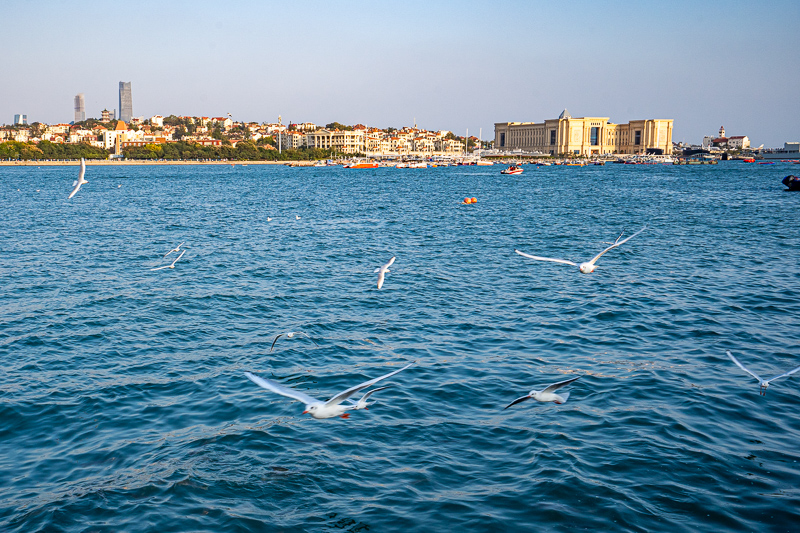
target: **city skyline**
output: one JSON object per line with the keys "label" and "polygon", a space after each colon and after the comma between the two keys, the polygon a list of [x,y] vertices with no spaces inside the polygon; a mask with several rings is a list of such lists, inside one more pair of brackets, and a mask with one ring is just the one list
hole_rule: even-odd
{"label": "city skyline", "polygon": [[[223,6],[201,1],[191,10],[184,4],[164,5],[146,1],[136,8],[108,7],[94,1],[69,5],[45,1],[48,10],[13,1],[0,6],[0,15],[51,34],[84,20],[125,15],[132,34],[131,44],[88,51],[74,41],[56,50],[34,42],[12,55],[8,71],[23,73],[0,87],[0,123],[21,112],[32,122],[69,122],[68,102],[76,93],[85,93],[86,117],[99,117],[102,108],[112,109],[118,98],[114,88],[121,78],[137,86],[137,105],[132,116],[174,115],[231,115],[238,120],[272,122],[281,114],[286,122],[367,124],[384,127],[414,124],[431,130],[444,129],[491,138],[494,122],[548,120],[567,107],[574,116],[609,116],[614,123],[644,118],[674,118],[674,140],[697,143],[723,126],[733,135],[748,135],[755,145],[778,146],[800,138],[800,106],[794,97],[800,87],[800,60],[794,57],[794,28],[800,19],[800,6],[784,0],[760,7],[744,2],[727,3],[725,9],[682,1],[667,5],[594,4],[582,1],[560,6],[531,5],[513,0],[489,8],[479,2],[375,5],[365,2],[334,2],[309,10],[285,4],[266,5],[245,1]],[[151,10],[159,4],[172,32],[189,32],[191,46],[180,40],[153,38],[149,33]],[[36,55],[41,56],[42,68],[28,68]],[[8,34],[0,42],[15,49]]]}

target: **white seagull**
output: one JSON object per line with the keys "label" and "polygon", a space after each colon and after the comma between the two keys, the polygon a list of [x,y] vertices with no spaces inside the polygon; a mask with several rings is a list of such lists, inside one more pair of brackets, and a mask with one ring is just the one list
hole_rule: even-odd
{"label": "white seagull", "polygon": [[88,183],[88,181],[84,179],[86,169],[85,162],[84,158],[81,158],[80,169],[79,175],[78,179],[73,182],[73,191],[69,194],[68,199],[71,199],[79,190],[82,184]]}
{"label": "white seagull", "polygon": [[292,339],[296,336],[301,337],[299,336],[304,336],[310,340],[316,345],[319,346],[310,336],[303,332],[290,332],[278,334],[275,338],[273,342],[271,347],[270,352],[272,352],[275,344],[280,337],[285,335],[288,339]]}
{"label": "white seagull", "polygon": [[358,401],[354,406],[353,409],[354,410],[368,409],[368,406],[373,404],[377,402],[367,403],[367,400],[373,393],[389,388],[389,386],[379,387],[380,388],[373,389],[365,393]]}
{"label": "white seagull", "polygon": [[319,400],[299,391],[285,387],[277,382],[259,377],[249,372],[245,372],[246,377],[261,387],[284,396],[303,402],[305,406],[304,414],[309,413],[313,418],[322,419],[336,417],[348,418],[349,414],[345,411],[358,409],[358,404],[341,404],[356,393],[398,373],[412,366],[413,362],[400,369],[350,388],[334,396],[326,402]]}
{"label": "white seagull", "polygon": [[581,273],[587,274],[593,272],[596,268],[595,264],[598,259],[607,252],[623,244],[643,231],[648,227],[646,226],[640,230],[625,239],[620,241],[623,233],[616,239],[612,245],[602,251],[589,261],[580,264],[567,260],[542,257],[530,255],[517,250],[515,252],[524,257],[536,260],[562,263],[574,266],[578,266]]}
{"label": "white seagull", "polygon": [[184,255],[186,250],[182,250],[180,254],[172,263],[172,264],[150,269],[152,271],[154,271],[168,268],[173,269],[175,268],[175,263]]}
{"label": "white seagull", "polygon": [[731,358],[736,365],[759,381],[760,385],[760,394],[764,396],[769,385],[771,381],[784,377],[788,376],[800,371],[800,366],[780,375],[775,376],[768,380],[764,380],[756,374],[745,367],[732,355],[730,351],[726,351],[727,355]]}
{"label": "white seagull", "polygon": [[386,272],[390,272],[389,268],[397,258],[393,256],[386,264],[376,269],[374,272],[378,273],[377,288],[381,289],[382,285],[383,285]]}
{"label": "white seagull", "polygon": [[302,218],[298,215],[296,215],[296,220],[300,220]]}
{"label": "white seagull", "polygon": [[272,220],[272,218],[271,217],[267,217],[267,222],[271,222]]}
{"label": "white seagull", "polygon": [[179,252],[181,251],[180,248],[185,242],[186,241],[182,242],[175,248],[170,250],[166,253],[164,254],[163,258],[165,258],[173,252]]}
{"label": "white seagull", "polygon": [[517,399],[504,408],[504,410],[514,405],[532,398],[540,402],[553,402],[560,405],[566,402],[570,394],[569,392],[565,393],[562,395],[556,394],[554,391],[575,381],[582,376],[579,376],[574,378],[556,383],[550,385],[541,391],[533,390],[527,395]]}

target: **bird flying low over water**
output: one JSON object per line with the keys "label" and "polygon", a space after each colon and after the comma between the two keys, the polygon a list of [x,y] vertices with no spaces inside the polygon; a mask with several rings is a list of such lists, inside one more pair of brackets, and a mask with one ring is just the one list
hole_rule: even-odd
{"label": "bird flying low over water", "polygon": [[290,332],[278,334],[275,338],[273,342],[271,347],[270,352],[272,352],[277,341],[281,336],[285,336],[289,339],[293,339],[296,335],[297,337],[304,336],[313,342],[317,346],[319,346],[310,336],[303,332]]}
{"label": "bird flying low over water", "polygon": [[284,386],[272,380],[262,378],[249,372],[245,372],[246,377],[261,387],[276,393],[305,403],[303,414],[309,413],[313,418],[322,419],[335,417],[348,418],[350,414],[345,411],[361,409],[360,405],[364,402],[363,407],[366,407],[366,397],[373,392],[380,390],[371,391],[363,396],[358,404],[342,404],[356,393],[398,373],[412,366],[413,362],[404,367],[392,372],[365,382],[350,388],[336,395],[325,402],[312,397],[304,393]]}
{"label": "bird flying low over water", "polygon": [[532,398],[540,402],[553,402],[560,405],[566,402],[570,394],[569,392],[560,395],[555,393],[555,391],[579,379],[581,376],[549,385],[542,391],[533,390],[527,395],[517,399],[504,408],[504,410],[514,405]]}
{"label": "bird flying low over water", "polygon": [[385,277],[385,273],[390,272],[389,268],[397,258],[393,256],[386,264],[376,269],[374,272],[378,273],[377,288],[380,290],[384,282]]}
{"label": "bird flying low over water", "polygon": [[84,179],[86,169],[85,162],[84,158],[81,158],[79,175],[78,179],[73,182],[73,189],[67,198],[70,199],[80,190],[82,184],[88,183],[88,181]]}
{"label": "bird flying low over water", "polygon": [[515,252],[524,257],[536,260],[561,263],[579,267],[580,272],[585,274],[593,272],[596,268],[595,264],[600,257],[610,250],[623,244],[643,231],[648,227],[646,226],[640,230],[626,238],[627,239],[620,240],[624,232],[624,230],[611,246],[605,249],[589,261],[580,264],[567,260],[542,257],[530,255],[517,250]]}
{"label": "bird flying low over water", "polygon": [[172,264],[150,269],[152,271],[154,271],[168,268],[173,269],[175,268],[175,265],[181,258],[184,254],[186,250],[182,250],[180,254],[172,263]]}
{"label": "bird flying low over water", "polygon": [[759,381],[760,385],[760,394],[764,397],[770,382],[780,378],[789,376],[799,371],[800,371],[800,366],[789,371],[766,380],[763,379],[759,376],[742,365],[743,364],[733,356],[730,351],[726,351],[727,354],[736,365]]}
{"label": "bird flying low over water", "polygon": [[165,258],[172,253],[181,251],[180,248],[184,243],[185,242],[181,242],[177,247],[168,251],[168,252],[164,254],[163,258]]}
{"label": "bird flying low over water", "polygon": [[353,409],[354,410],[368,409],[368,406],[373,404],[377,402],[367,403],[367,400],[373,393],[389,388],[389,386],[379,387],[380,388],[373,389],[365,393],[358,401],[354,406]]}

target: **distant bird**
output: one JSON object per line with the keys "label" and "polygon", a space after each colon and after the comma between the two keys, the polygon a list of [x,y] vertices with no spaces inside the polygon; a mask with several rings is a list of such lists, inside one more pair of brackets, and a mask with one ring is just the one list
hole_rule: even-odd
{"label": "distant bird", "polygon": [[288,339],[292,339],[296,336],[301,337],[299,336],[304,336],[313,342],[317,346],[319,346],[310,336],[303,332],[290,332],[278,334],[275,338],[272,344],[270,351],[271,352],[273,351],[275,344],[280,337],[285,335]]}
{"label": "distant bird", "polygon": [[168,268],[173,269],[175,268],[175,265],[178,260],[183,256],[186,250],[183,250],[180,254],[173,262],[172,264],[159,267],[155,268],[152,268],[151,271],[154,271]]}
{"label": "distant bird", "polygon": [[84,158],[81,158],[80,168],[79,175],[78,179],[73,182],[73,191],[69,194],[68,199],[71,199],[79,190],[82,184],[88,183],[88,181],[84,179],[86,169],[85,162]]}
{"label": "distant bird", "polygon": [[398,373],[412,366],[413,362],[402,368],[374,379],[365,382],[341,392],[325,402],[309,396],[302,392],[288,388],[272,380],[261,378],[249,372],[245,372],[246,377],[261,387],[281,395],[303,402],[305,406],[304,414],[309,413],[313,418],[322,419],[335,417],[348,418],[350,414],[345,411],[359,409],[359,404],[341,404],[356,393]]}
{"label": "distant bird", "polygon": [[561,263],[579,267],[580,272],[585,274],[593,272],[596,268],[595,264],[598,259],[607,252],[623,244],[643,231],[648,227],[646,226],[640,230],[625,239],[620,241],[620,239],[624,233],[623,231],[613,244],[601,252],[589,261],[580,264],[567,260],[549,258],[530,255],[517,250],[515,252],[524,257],[536,260]]}
{"label": "distant bird", "polygon": [[365,393],[358,401],[353,408],[355,410],[368,409],[368,406],[373,404],[377,402],[367,403],[367,400],[373,393],[389,388],[389,386],[385,386],[379,388],[373,389]]}
{"label": "distant bird", "polygon": [[504,410],[514,405],[532,398],[540,402],[553,402],[560,405],[566,402],[570,394],[569,392],[560,395],[553,392],[579,379],[581,376],[580,376],[550,385],[541,391],[533,390],[527,395],[517,399],[504,408]]}
{"label": "distant bird", "polygon": [[726,351],[727,355],[731,358],[736,365],[759,381],[760,385],[760,395],[765,396],[767,388],[769,387],[770,382],[780,378],[789,376],[799,371],[800,371],[800,366],[780,375],[775,376],[768,380],[764,380],[756,374],[745,367],[732,355],[730,351]]}
{"label": "distant bird", "polygon": [[296,220],[300,220],[302,218],[298,215],[296,215]]}
{"label": "distant bird", "polygon": [[175,248],[170,250],[166,253],[164,254],[163,258],[165,258],[173,252],[177,252],[181,251],[180,248],[185,242],[186,241],[182,242]]}
{"label": "distant bird", "polygon": [[386,264],[376,269],[374,272],[378,273],[377,288],[380,289],[384,283],[385,273],[390,272],[389,267],[392,265],[396,258],[394,255]]}
{"label": "distant bird", "polygon": [[272,218],[268,217],[267,218],[267,222],[271,222],[272,220]]}

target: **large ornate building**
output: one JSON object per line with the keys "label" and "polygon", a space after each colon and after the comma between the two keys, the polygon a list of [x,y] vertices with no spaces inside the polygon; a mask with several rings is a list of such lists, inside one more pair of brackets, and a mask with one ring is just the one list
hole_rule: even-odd
{"label": "large ornate building", "polygon": [[612,124],[607,117],[591,117],[573,118],[565,109],[557,119],[546,120],[542,123],[524,122],[495,123],[494,149],[506,151],[520,150],[555,155],[576,155],[585,156],[609,154],[672,154],[673,119],[652,119],[632,121],[626,124]]}

